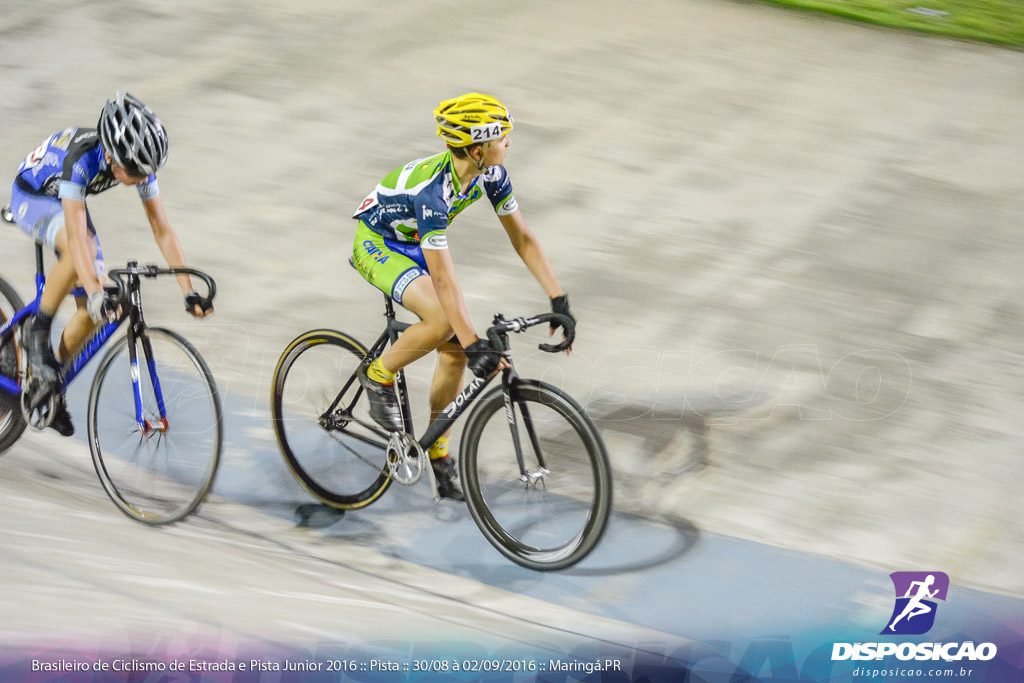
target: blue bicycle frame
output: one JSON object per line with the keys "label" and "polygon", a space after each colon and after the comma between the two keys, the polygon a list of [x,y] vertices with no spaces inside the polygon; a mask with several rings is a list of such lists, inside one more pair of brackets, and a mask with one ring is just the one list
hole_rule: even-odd
{"label": "blue bicycle frame", "polygon": [[[136,421],[143,431],[148,431],[154,427],[166,429],[166,410],[150,342],[145,333],[145,325],[142,313],[138,266],[132,261],[124,271],[112,271],[111,275],[122,274],[127,281],[118,286],[117,290],[123,301],[129,302],[128,309],[120,319],[109,323],[97,330],[70,362],[64,365],[62,372],[63,379],[59,391],[64,394],[68,386],[126,320],[130,322],[128,330],[128,346],[133,388]],[[16,327],[39,310],[39,305],[45,283],[42,254],[42,245],[36,243],[36,296],[34,300],[16,313],[0,329],[0,343],[12,340]],[[159,412],[161,426],[152,425],[144,418],[142,393],[136,341],[141,339],[147,360],[147,366]],[[0,375],[0,390],[19,397],[23,391],[17,379]],[[84,289],[76,288],[70,293],[77,297],[85,296]]]}

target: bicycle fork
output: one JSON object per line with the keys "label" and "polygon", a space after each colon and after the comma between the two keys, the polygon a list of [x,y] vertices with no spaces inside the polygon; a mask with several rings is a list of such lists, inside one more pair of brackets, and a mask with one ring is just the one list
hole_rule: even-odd
{"label": "bicycle fork", "polygon": [[[510,340],[506,335],[503,339],[503,354],[510,367],[503,373],[502,384],[503,398],[506,415],[512,437],[520,473],[520,481],[524,482],[527,488],[537,488],[544,484],[544,477],[550,473],[546,466],[537,434],[526,402],[513,395],[516,391],[515,384],[518,377],[512,364]],[[526,465],[514,406],[519,408],[538,466],[537,470],[529,470]]]}
{"label": "bicycle fork", "polygon": [[[128,280],[132,309],[132,318],[128,333],[128,347],[135,413],[136,420],[140,433],[147,438],[153,434],[166,432],[169,427],[165,403],[158,375],[151,341],[145,331],[138,275],[130,275]],[[160,420],[155,424],[150,422],[144,415],[141,377],[139,363],[137,341],[141,341],[153,392],[157,405]]]}
{"label": "bicycle fork", "polygon": [[[544,483],[544,477],[550,473],[546,466],[540,445],[529,410],[525,402],[513,399],[512,394],[514,390],[513,386],[506,385],[503,390],[503,396],[506,415],[512,437],[520,473],[520,481],[524,482],[527,488],[537,488]],[[522,415],[523,423],[526,429],[532,448],[537,460],[538,470],[529,470],[526,465],[514,405],[517,405]]]}
{"label": "bicycle fork", "polygon": [[[169,426],[164,398],[157,373],[156,365],[151,342],[145,334],[138,336],[129,335],[129,349],[130,371],[133,387],[133,394],[136,420],[140,432],[147,437],[154,433],[162,433],[167,431]],[[159,412],[159,421],[154,424],[145,417],[143,407],[142,386],[136,341],[141,339],[148,372]]]}

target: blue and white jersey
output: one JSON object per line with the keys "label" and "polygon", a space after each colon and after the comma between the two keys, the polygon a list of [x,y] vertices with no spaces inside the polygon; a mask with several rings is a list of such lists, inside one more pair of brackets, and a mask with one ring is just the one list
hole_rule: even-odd
{"label": "blue and white jersey", "polygon": [[486,194],[499,217],[513,213],[518,208],[508,174],[504,166],[490,166],[463,191],[453,170],[450,150],[429,158],[416,160],[396,169],[386,176],[359,206],[353,217],[362,221],[373,231],[388,240],[419,245],[422,249],[447,249],[446,230],[457,214]]}
{"label": "blue and white jersey", "polygon": [[[105,160],[97,131],[91,128],[68,128],[51,136],[25,158],[19,167],[14,185],[23,192],[32,195],[53,197],[59,199],[67,198],[84,201],[87,195],[97,194],[119,184]],[[143,200],[151,199],[159,194],[156,176],[151,174],[145,182],[137,186],[138,193]]]}

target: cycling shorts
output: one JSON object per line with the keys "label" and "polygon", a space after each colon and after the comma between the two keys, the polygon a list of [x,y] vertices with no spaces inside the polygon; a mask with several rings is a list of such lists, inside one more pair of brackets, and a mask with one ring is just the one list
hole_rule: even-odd
{"label": "cycling shorts", "polygon": [[[24,192],[16,184],[12,189],[12,195],[10,207],[17,225],[30,237],[42,245],[51,249],[60,256],[56,246],[56,237],[65,226],[65,219],[61,200],[51,196],[35,195]],[[91,216],[86,208],[86,215],[88,232],[96,252],[94,264],[96,274],[101,281],[106,279],[106,268],[102,251]]]}
{"label": "cycling shorts", "polygon": [[353,246],[353,262],[358,272],[369,282],[400,305],[402,301],[402,294],[411,282],[423,275],[429,275],[422,251],[418,244],[401,243],[389,240],[371,230],[361,219],[357,225],[356,235]]}

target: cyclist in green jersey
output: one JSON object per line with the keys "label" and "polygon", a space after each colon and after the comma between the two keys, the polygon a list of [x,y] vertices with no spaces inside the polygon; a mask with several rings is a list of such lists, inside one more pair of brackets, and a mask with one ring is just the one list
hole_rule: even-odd
{"label": "cyclist in green jersey", "polygon": [[[358,220],[352,260],[365,279],[420,318],[378,359],[360,369],[359,377],[370,398],[371,416],[388,431],[401,431],[403,427],[393,381],[396,372],[435,349],[439,353],[430,395],[431,420],[460,393],[466,366],[478,377],[485,378],[505,366],[500,351],[475,334],[447,246],[447,228],[458,213],[486,194],[514,249],[550,299],[553,311],[571,317],[568,298],[554,274],[546,255],[520,213],[504,163],[514,122],[505,105],[493,97],[475,92],[441,102],[434,113],[439,135],[447,144],[447,150],[433,157],[412,161],[388,174],[362,202],[353,217]],[[441,496],[463,501],[454,458],[448,453],[448,432],[428,449]]]}

